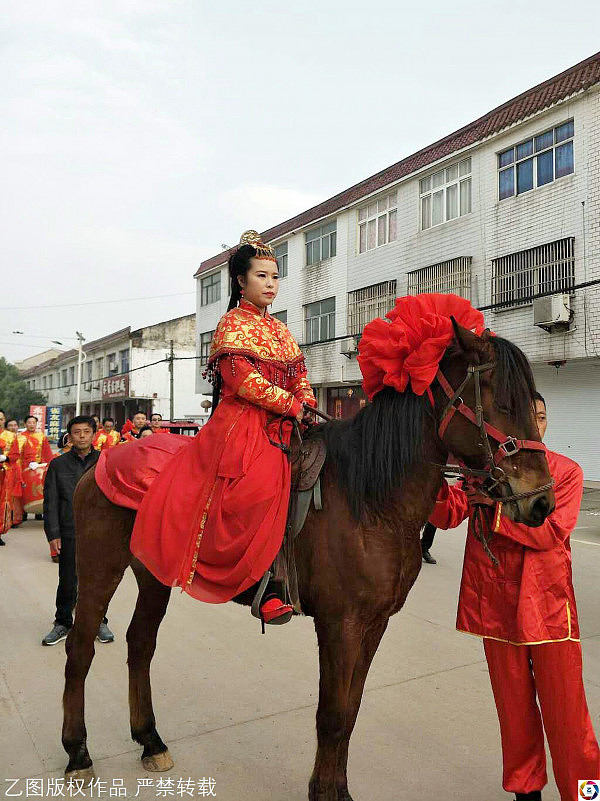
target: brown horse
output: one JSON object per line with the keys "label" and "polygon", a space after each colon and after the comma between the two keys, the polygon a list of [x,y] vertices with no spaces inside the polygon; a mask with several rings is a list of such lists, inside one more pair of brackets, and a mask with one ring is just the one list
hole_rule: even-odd
{"label": "brown horse", "polygon": [[[295,545],[301,603],[305,613],[313,617],[318,640],[320,664],[319,704],[316,718],[318,747],[308,793],[311,801],[351,801],[346,775],[349,742],[359,709],[367,673],[391,615],[400,611],[421,567],[419,533],[432,508],[441,482],[440,464],[445,464],[449,451],[475,470],[486,466],[485,434],[465,416],[455,413],[441,440],[437,432],[449,400],[438,379],[432,388],[434,403],[407,390],[401,394],[387,387],[351,421],[334,421],[314,428],[310,435],[324,437],[328,453],[322,480],[324,505],[322,512],[312,509]],[[170,588],[159,583],[131,554],[128,546],[136,513],[111,504],[97,487],[93,472],[87,473],[75,492],[79,589],[75,623],[66,642],[67,658],[62,741],[69,757],[67,776],[90,776],[92,762],[87,749],[84,716],[84,684],[94,653],[94,636],[127,566],[131,565],[139,587],[136,608],[127,633],[131,734],[143,748],[142,763],[147,770],[168,770],[174,764],[155,726],[149,672],[159,626],[168,606]],[[439,368],[453,389],[460,387],[471,365],[483,368],[461,391],[464,406],[474,410],[479,393],[486,422],[517,438],[540,441],[532,411],[534,386],[530,368],[522,352],[506,340],[485,335],[480,338],[455,324],[455,340],[446,352]],[[520,498],[507,501],[504,512],[518,522],[539,526],[555,505],[546,458],[539,450],[520,450],[501,461],[508,478],[493,491]]]}

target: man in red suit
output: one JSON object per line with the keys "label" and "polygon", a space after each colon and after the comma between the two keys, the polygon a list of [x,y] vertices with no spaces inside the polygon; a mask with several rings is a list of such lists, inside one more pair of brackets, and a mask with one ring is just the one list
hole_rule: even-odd
{"label": "man in red suit", "polygon": [[[583,491],[583,474],[580,466],[565,456],[546,450],[550,471],[555,481],[556,508],[540,527],[531,527],[514,522],[499,514],[501,507],[490,511],[495,530],[489,545],[499,564],[494,565],[473,532],[470,518],[466,544],[456,629],[482,637],[500,724],[503,759],[503,788],[516,794],[517,801],[540,801],[542,788],[547,784],[544,730],[548,741],[555,777],[562,801],[575,801],[578,797],[578,780],[600,778],[600,754],[588,710],[583,683],[581,645],[572,580],[570,534],[576,524]],[[443,484],[430,519],[435,526],[445,529],[456,527],[471,514],[467,495],[460,487]],[[547,426],[545,401],[539,393],[536,397],[536,415],[542,440]]]}
{"label": "man in red suit", "polygon": [[121,430],[122,441],[127,442],[135,441],[138,437],[139,433],[143,426],[147,425],[147,417],[146,413],[140,410],[137,410],[132,417],[131,422],[128,420]]}

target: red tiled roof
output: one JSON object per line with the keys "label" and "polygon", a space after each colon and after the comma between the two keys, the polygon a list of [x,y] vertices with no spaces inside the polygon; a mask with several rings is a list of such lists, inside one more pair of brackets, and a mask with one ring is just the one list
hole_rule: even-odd
{"label": "red tiled roof", "polygon": [[[600,51],[594,55],[508,101],[466,126],[327,200],[261,233],[263,241],[268,242],[278,239],[285,234],[331,214],[348,205],[431,163],[477,142],[576,93],[583,91],[600,81]],[[225,263],[235,248],[231,248],[202,262],[194,276]]]}

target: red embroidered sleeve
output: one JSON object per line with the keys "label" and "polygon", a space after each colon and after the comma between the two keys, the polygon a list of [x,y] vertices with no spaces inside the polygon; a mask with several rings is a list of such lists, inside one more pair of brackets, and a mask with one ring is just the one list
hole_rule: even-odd
{"label": "red embroidered sleeve", "polygon": [[305,375],[301,375],[294,379],[291,385],[290,390],[293,395],[301,404],[305,403],[315,408],[318,406],[310,383]]}
{"label": "red embroidered sleeve", "polygon": [[219,368],[224,382],[241,398],[264,408],[273,413],[284,416],[296,416],[301,409],[301,404],[292,393],[274,385],[261,375],[246,359],[238,357],[225,357],[220,359]]}

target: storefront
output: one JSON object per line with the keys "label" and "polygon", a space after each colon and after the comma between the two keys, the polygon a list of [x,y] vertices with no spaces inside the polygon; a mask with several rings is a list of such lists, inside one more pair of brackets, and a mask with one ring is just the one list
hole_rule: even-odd
{"label": "storefront", "polygon": [[327,388],[327,413],[335,419],[347,419],[352,417],[367,403],[367,399],[361,386],[358,385],[344,386]]}

